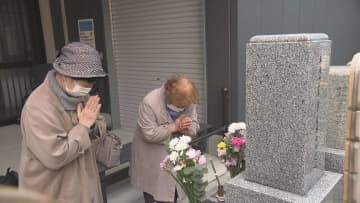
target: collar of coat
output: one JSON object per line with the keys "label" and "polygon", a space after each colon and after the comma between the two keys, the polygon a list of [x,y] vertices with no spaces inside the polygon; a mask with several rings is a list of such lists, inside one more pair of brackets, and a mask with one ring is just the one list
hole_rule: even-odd
{"label": "collar of coat", "polygon": [[47,78],[49,81],[51,87],[54,92],[58,98],[59,98],[60,102],[64,108],[64,110],[76,110],[78,104],[85,101],[87,99],[84,97],[73,97],[68,95],[59,85],[55,77],[56,73],[56,71],[54,70],[52,70],[48,72]]}

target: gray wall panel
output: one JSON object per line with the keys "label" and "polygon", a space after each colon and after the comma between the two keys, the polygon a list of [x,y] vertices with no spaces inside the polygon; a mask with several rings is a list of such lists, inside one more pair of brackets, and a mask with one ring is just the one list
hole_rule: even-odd
{"label": "gray wall panel", "polygon": [[[299,7],[300,14],[299,17],[299,32],[313,32],[313,28],[314,28],[313,24],[315,15],[314,14],[315,9],[314,7],[315,5],[314,0],[300,0]],[[285,18],[288,16],[284,16]]]}
{"label": "gray wall panel", "polygon": [[300,5],[300,0],[292,0],[290,1],[286,0],[284,1],[283,2],[283,16],[287,16],[286,17],[282,17],[283,26],[282,27],[283,29],[281,30],[285,33],[297,33],[299,30],[299,20],[300,10],[298,9],[299,3]]}
{"label": "gray wall panel", "polygon": [[206,17],[206,28],[207,68],[206,67],[207,75],[207,88],[208,108],[207,106],[208,123],[215,125],[219,125],[223,123],[223,117],[222,119],[223,112],[222,95],[221,88],[230,88],[229,78],[230,72],[230,66],[228,58],[229,56],[229,23],[228,18],[229,8],[228,1],[208,0],[205,1]]}
{"label": "gray wall panel", "polygon": [[245,55],[246,49],[246,44],[249,38],[255,34],[253,33],[261,33],[262,17],[261,9],[262,7],[262,0],[238,0],[238,44],[239,48],[238,57],[238,62],[239,66],[238,73],[238,80],[231,81],[237,84],[239,88],[238,93],[236,96],[238,101],[238,107],[237,112],[233,112],[234,116],[233,117],[233,121],[237,120],[244,121],[245,119],[245,103],[246,99],[245,94],[245,83],[246,79],[245,75],[246,71]]}
{"label": "gray wall panel", "polygon": [[[262,15],[262,21],[261,19],[262,24],[261,29],[262,33],[271,34],[275,33],[282,32],[283,23],[281,23],[283,20],[283,10],[284,12],[283,5],[283,1],[281,0],[274,0],[268,1],[270,0],[264,0],[266,1],[262,1],[261,8],[262,11],[268,12],[264,14],[268,14],[266,15]],[[262,12],[260,13],[264,13],[265,12]],[[273,22],[278,22],[276,23]]]}
{"label": "gray wall panel", "polygon": [[328,31],[328,15],[324,15],[322,11],[323,10],[328,10],[329,8],[329,1],[327,0],[318,0],[314,2],[314,10],[312,22],[313,22],[313,31],[311,32],[322,32],[327,33]]}

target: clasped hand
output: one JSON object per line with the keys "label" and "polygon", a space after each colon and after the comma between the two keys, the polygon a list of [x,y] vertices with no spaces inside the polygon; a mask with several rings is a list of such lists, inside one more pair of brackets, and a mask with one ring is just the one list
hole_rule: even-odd
{"label": "clasped hand", "polygon": [[79,123],[89,128],[94,125],[100,112],[101,106],[100,102],[100,98],[97,94],[96,96],[90,96],[88,100],[85,105],[85,106],[81,103],[78,104],[77,109],[77,113],[79,121]]}

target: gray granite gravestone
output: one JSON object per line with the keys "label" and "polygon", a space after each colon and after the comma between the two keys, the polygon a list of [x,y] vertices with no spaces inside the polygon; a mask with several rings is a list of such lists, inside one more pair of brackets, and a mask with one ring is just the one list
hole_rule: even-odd
{"label": "gray granite gravestone", "polygon": [[[325,138],[326,142],[325,146],[322,150],[325,154],[325,170],[341,173],[343,172],[343,166],[345,157],[345,153],[344,148],[346,130],[347,108],[347,104],[349,72],[349,66],[331,66],[329,72],[328,95],[328,111],[327,116],[328,116],[326,128],[326,134]],[[322,102],[325,98],[321,98]]]}
{"label": "gray granite gravestone", "polygon": [[333,66],[330,68],[329,81],[329,116],[327,128],[326,143],[326,147],[337,149],[344,150],[345,136],[346,130],[347,108],[348,86],[349,74],[350,70],[349,66]]}
{"label": "gray granite gravestone", "polygon": [[[246,120],[248,127],[247,131],[246,168],[245,173],[230,181],[227,185],[227,202],[323,202],[330,198],[331,191],[338,187],[342,175],[324,171],[325,153],[318,148],[325,142],[327,115],[327,101],[320,102],[320,96],[327,98],[328,91],[327,86],[331,42],[325,34],[295,34],[291,35],[278,35],[256,36],[251,39],[247,46],[246,95]],[[237,199],[240,193],[241,200]]]}

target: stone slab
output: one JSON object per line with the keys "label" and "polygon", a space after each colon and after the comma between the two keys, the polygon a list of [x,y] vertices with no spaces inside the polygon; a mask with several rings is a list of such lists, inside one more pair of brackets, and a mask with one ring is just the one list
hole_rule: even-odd
{"label": "stone slab", "polygon": [[329,69],[330,62],[331,48],[331,44],[329,41],[325,40],[320,42],[320,58],[321,56],[320,63],[320,71],[321,71],[320,75],[319,96],[320,96],[318,112],[318,132],[317,143],[320,145],[325,145],[325,139],[327,131],[328,126],[329,112]]}
{"label": "stone slab", "polygon": [[347,119],[347,105],[348,87],[349,73],[350,69],[349,66],[331,66],[329,74],[329,88],[328,117],[328,122],[326,130],[326,146],[330,148],[341,149],[343,150],[345,146],[346,123]]}
{"label": "stone slab", "polygon": [[345,158],[345,150],[342,150],[330,148],[325,147],[325,148],[320,149],[325,153],[325,170],[339,173],[343,173],[344,162]]}
{"label": "stone slab", "polygon": [[321,73],[321,55],[327,52],[322,49],[330,46],[326,35],[306,35],[276,36],[266,36],[264,40],[260,37],[254,37],[247,46],[247,65],[246,100],[247,138],[246,159],[247,167],[244,175],[245,179],[268,186],[299,194],[305,194],[321,177],[324,165],[324,154],[316,150],[321,143],[318,128],[320,99],[319,92]]}
{"label": "stone slab", "polygon": [[257,43],[286,42],[293,42],[312,41],[326,40],[328,39],[328,35],[323,33],[301,33],[300,34],[296,34],[276,35],[259,35],[255,36],[250,39],[250,43]]}
{"label": "stone slab", "polygon": [[245,180],[244,176],[240,175],[231,180],[225,185],[226,195],[226,203],[294,203],[330,203],[341,202],[342,183],[342,174],[325,171],[323,176],[319,180],[307,193],[305,196],[300,195],[288,192],[256,183],[249,181]]}

